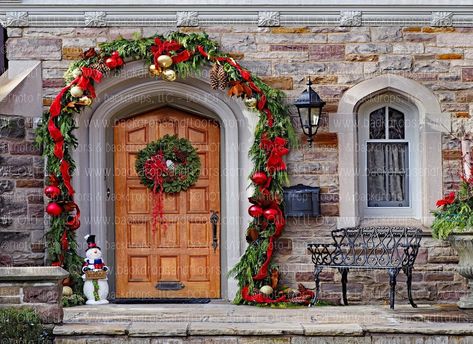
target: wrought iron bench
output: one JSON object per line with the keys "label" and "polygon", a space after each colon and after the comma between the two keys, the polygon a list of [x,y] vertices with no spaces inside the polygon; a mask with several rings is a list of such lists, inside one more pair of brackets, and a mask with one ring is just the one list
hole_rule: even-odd
{"label": "wrought iron bench", "polygon": [[315,266],[314,274],[316,287],[315,297],[312,301],[312,305],[316,303],[320,292],[320,274],[324,267],[337,268],[341,274],[343,302],[347,306],[347,277],[350,269],[386,269],[390,279],[390,308],[394,309],[396,278],[401,269],[407,275],[407,288],[409,302],[413,307],[417,307],[412,298],[412,270],[420,245],[422,231],[418,228],[398,227],[356,227],[354,228],[345,228],[332,231],[333,243],[314,243],[308,244],[308,249],[312,255],[312,260]]}

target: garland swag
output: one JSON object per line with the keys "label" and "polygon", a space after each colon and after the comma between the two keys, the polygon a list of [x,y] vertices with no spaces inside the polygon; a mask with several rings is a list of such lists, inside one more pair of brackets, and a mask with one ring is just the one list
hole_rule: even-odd
{"label": "garland swag", "polygon": [[203,66],[211,65],[210,81],[212,88],[227,89],[228,95],[241,98],[249,109],[253,110],[259,117],[249,155],[253,163],[251,178],[253,190],[249,212],[253,219],[247,228],[246,235],[249,245],[240,260],[229,273],[238,280],[239,290],[234,300],[236,304],[267,304],[292,300],[282,292],[278,292],[278,269],[271,263],[275,241],[280,236],[285,224],[282,200],[283,185],[287,184],[287,174],[283,156],[288,153],[288,146],[297,144],[283,92],[270,87],[235,61],[231,56],[220,51],[217,43],[209,39],[207,34],[174,32],[166,36],[157,35],[149,38],[121,39],[101,44],[98,50],[91,48],[83,53],[83,58],[72,63],[65,74],[66,85],[54,100],[48,112],[44,114],[42,122],[37,132],[37,142],[44,147],[44,156],[47,160],[47,172],[50,176],[47,184],[58,188],[55,193],[46,193],[51,199],[48,212],[51,216],[50,228],[47,234],[49,258],[53,265],[62,266],[71,273],[75,293],[81,293],[80,275],[81,259],[77,252],[75,233],[79,223],[78,210],[73,200],[74,190],[70,182],[76,168],[70,152],[78,145],[74,135],[75,123],[73,115],[81,112],[84,107],[90,106],[95,96],[94,85],[100,82],[104,75],[118,73],[125,63],[135,60],[143,60],[148,64],[151,75],[171,82],[177,76],[182,78],[199,73]]}

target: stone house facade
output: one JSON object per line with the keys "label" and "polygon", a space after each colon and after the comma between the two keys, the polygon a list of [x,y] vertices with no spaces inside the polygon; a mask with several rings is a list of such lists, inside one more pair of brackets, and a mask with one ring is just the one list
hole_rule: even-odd
{"label": "stone house facade", "polygon": [[[295,110],[292,114],[302,146],[298,149],[293,149],[286,160],[292,185],[300,183],[321,188],[321,217],[309,219],[290,218],[283,235],[278,241],[276,261],[282,270],[284,283],[293,287],[300,283],[313,287],[313,267],[306,249],[307,242],[328,238],[331,231],[338,226],[362,224],[414,225],[423,227],[424,235],[413,277],[414,299],[420,302],[444,302],[456,300],[466,289],[466,283],[454,270],[458,259],[449,244],[431,239],[429,226],[436,199],[458,187],[461,164],[460,142],[447,134],[457,121],[468,121],[473,100],[473,29],[461,22],[461,14],[441,12],[413,13],[410,20],[384,18],[373,25],[368,20],[372,14],[367,11],[344,11],[336,8],[334,16],[328,15],[327,25],[305,23],[301,18],[290,21],[283,11],[259,12],[258,22],[218,24],[197,12],[179,12],[158,24],[146,25],[146,20],[136,20],[136,25],[116,25],[108,12],[86,12],[85,22],[67,23],[60,18],[50,25],[31,9],[26,11],[18,4],[3,14],[0,8],[0,19],[7,28],[6,55],[11,66],[24,60],[40,61],[42,106],[46,109],[64,84],[63,75],[69,64],[80,57],[83,51],[100,43],[121,37],[130,38],[137,34],[145,36],[177,30],[186,32],[205,31],[245,67],[254,72],[269,84],[284,91],[291,104],[305,88],[306,79],[310,75],[315,89],[326,103],[320,128],[312,148],[306,147]],[[352,173],[359,168],[358,153],[354,146],[359,139],[356,128],[363,102],[373,100],[381,107],[400,101],[410,104],[419,117],[417,146],[413,146],[419,171],[432,170],[431,176],[420,172],[411,186],[418,189],[418,208],[410,214],[379,217],[364,215],[360,200],[354,199],[347,203],[350,194],[358,195],[360,179]],[[43,235],[48,226],[44,221],[43,189],[44,166],[39,149],[33,145],[35,124],[40,116],[9,111],[0,112],[0,264],[17,266],[45,264],[45,251]],[[379,302],[387,298],[388,276],[383,272],[362,271],[349,274],[349,301],[362,303]],[[332,270],[321,273],[323,297],[335,301],[340,299],[340,276]],[[351,113],[342,113],[340,109],[351,101],[356,105]],[[400,276],[398,298],[405,298],[406,293]],[[80,169],[77,183],[90,183]],[[430,118],[437,123],[430,127],[420,118]],[[239,237],[247,218],[242,214]],[[244,187],[240,188],[240,198],[245,199]],[[356,91],[360,84],[367,93]],[[80,231],[92,231],[90,225]]]}

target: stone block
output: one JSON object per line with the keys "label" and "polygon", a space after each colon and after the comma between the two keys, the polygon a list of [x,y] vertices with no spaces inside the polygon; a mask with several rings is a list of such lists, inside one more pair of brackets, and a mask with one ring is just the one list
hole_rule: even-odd
{"label": "stone block", "polygon": [[450,60],[463,59],[463,54],[457,53],[446,53],[444,54],[440,54],[436,55],[436,58],[440,60]]}
{"label": "stone block", "polygon": [[12,191],[14,188],[14,182],[11,180],[0,180],[0,195],[4,193]]}
{"label": "stone block", "polygon": [[473,81],[473,68],[462,68],[461,70],[462,80],[468,82]]}
{"label": "stone block", "polygon": [[47,39],[39,38],[41,39],[25,38],[15,38],[7,40],[7,58],[13,60],[29,60],[33,59],[42,60],[60,60],[62,53],[61,49],[62,47],[62,43],[61,39]]}
{"label": "stone block", "polygon": [[254,35],[250,34],[224,34],[222,41],[222,49],[229,52],[241,52],[245,53],[250,52],[256,52],[256,43]]}
{"label": "stone block", "polygon": [[394,27],[372,27],[370,28],[371,34],[371,41],[375,42],[382,41],[387,41],[391,42],[398,41],[402,39],[402,31],[400,27]]}
{"label": "stone block", "polygon": [[21,287],[17,286],[0,285],[0,296],[19,296],[20,294],[20,288]]}
{"label": "stone block", "polygon": [[345,55],[345,45],[341,44],[327,44],[323,45],[314,45],[310,47],[309,53],[309,57],[311,60],[322,61],[326,61],[343,60]]}
{"label": "stone block", "polygon": [[[327,35],[325,34],[270,34],[257,34],[255,39],[257,44],[283,44],[287,45],[296,44],[311,44],[326,43],[327,39]],[[226,39],[227,35],[223,35],[222,40],[222,44],[225,44]]]}
{"label": "stone block", "polygon": [[434,43],[435,43],[436,39],[436,36],[431,34],[412,32],[405,32],[403,36],[405,41],[414,42]]}
{"label": "stone block", "polygon": [[16,181],[16,187],[19,188],[40,188],[44,187],[44,182],[43,180],[25,179],[21,179]]}
{"label": "stone block", "polygon": [[38,147],[32,142],[22,142],[20,143],[12,143],[10,146],[10,153],[13,155],[41,155],[42,150]]}
{"label": "stone block", "polygon": [[410,42],[412,43],[397,43],[393,44],[393,53],[398,54],[419,54],[424,52],[424,45],[421,43]]}
{"label": "stone block", "polygon": [[9,139],[21,139],[25,137],[25,122],[24,118],[15,116],[0,115],[0,138]]}
{"label": "stone block", "polygon": [[347,54],[345,58],[347,61],[356,62],[377,62],[380,56],[371,54],[366,55],[356,54]]}
{"label": "stone block", "polygon": [[293,88],[293,78],[288,76],[281,76],[279,77],[262,77],[262,80],[269,85],[274,88],[276,88],[282,90],[292,90]]}
{"label": "stone block", "polygon": [[158,322],[154,323],[144,322],[132,322],[131,326],[127,329],[129,337],[179,337],[187,335],[187,329],[190,323],[184,322],[180,323],[176,322]]}
{"label": "stone block", "polygon": [[412,56],[406,55],[383,55],[379,57],[380,69],[384,71],[397,70],[410,70],[412,65]]}
{"label": "stone block", "polygon": [[79,59],[83,56],[82,55],[84,48],[80,47],[63,47],[62,51],[62,55],[64,60],[74,60]]}
{"label": "stone block", "polygon": [[21,298],[18,294],[17,296],[0,296],[0,305],[6,305],[4,304],[11,305],[20,304],[21,302]]}
{"label": "stone block", "polygon": [[24,296],[23,300],[27,303],[57,303],[61,296],[61,292],[57,286],[50,287],[36,286],[28,287],[23,289]]}
{"label": "stone block", "polygon": [[328,34],[328,43],[340,43],[359,42],[369,42],[370,40],[370,35],[367,33],[345,32],[347,33],[332,33]]}
{"label": "stone block", "polygon": [[450,68],[450,65],[448,61],[426,60],[422,60],[420,61],[415,61],[413,65],[413,72],[420,73],[441,73],[448,72]]}
{"label": "stone block", "polygon": [[454,47],[458,48],[461,47],[473,47],[473,34],[457,33],[442,33],[436,35],[437,46]]}
{"label": "stone block", "polygon": [[368,43],[364,44],[347,44],[346,47],[346,51],[345,49],[346,54],[384,54],[388,53],[392,50],[392,46],[390,44],[382,43]]}

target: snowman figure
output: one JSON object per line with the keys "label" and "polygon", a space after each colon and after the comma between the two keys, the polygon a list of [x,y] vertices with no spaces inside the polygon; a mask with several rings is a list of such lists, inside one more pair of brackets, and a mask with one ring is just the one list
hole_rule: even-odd
{"label": "snowman figure", "polygon": [[102,259],[102,252],[95,242],[95,235],[86,235],[84,238],[86,239],[88,246],[82,269],[83,274],[82,277],[84,281],[83,292],[87,299],[86,304],[108,304],[107,296],[109,291],[108,280],[105,273],[108,271],[108,267],[104,263]]}

